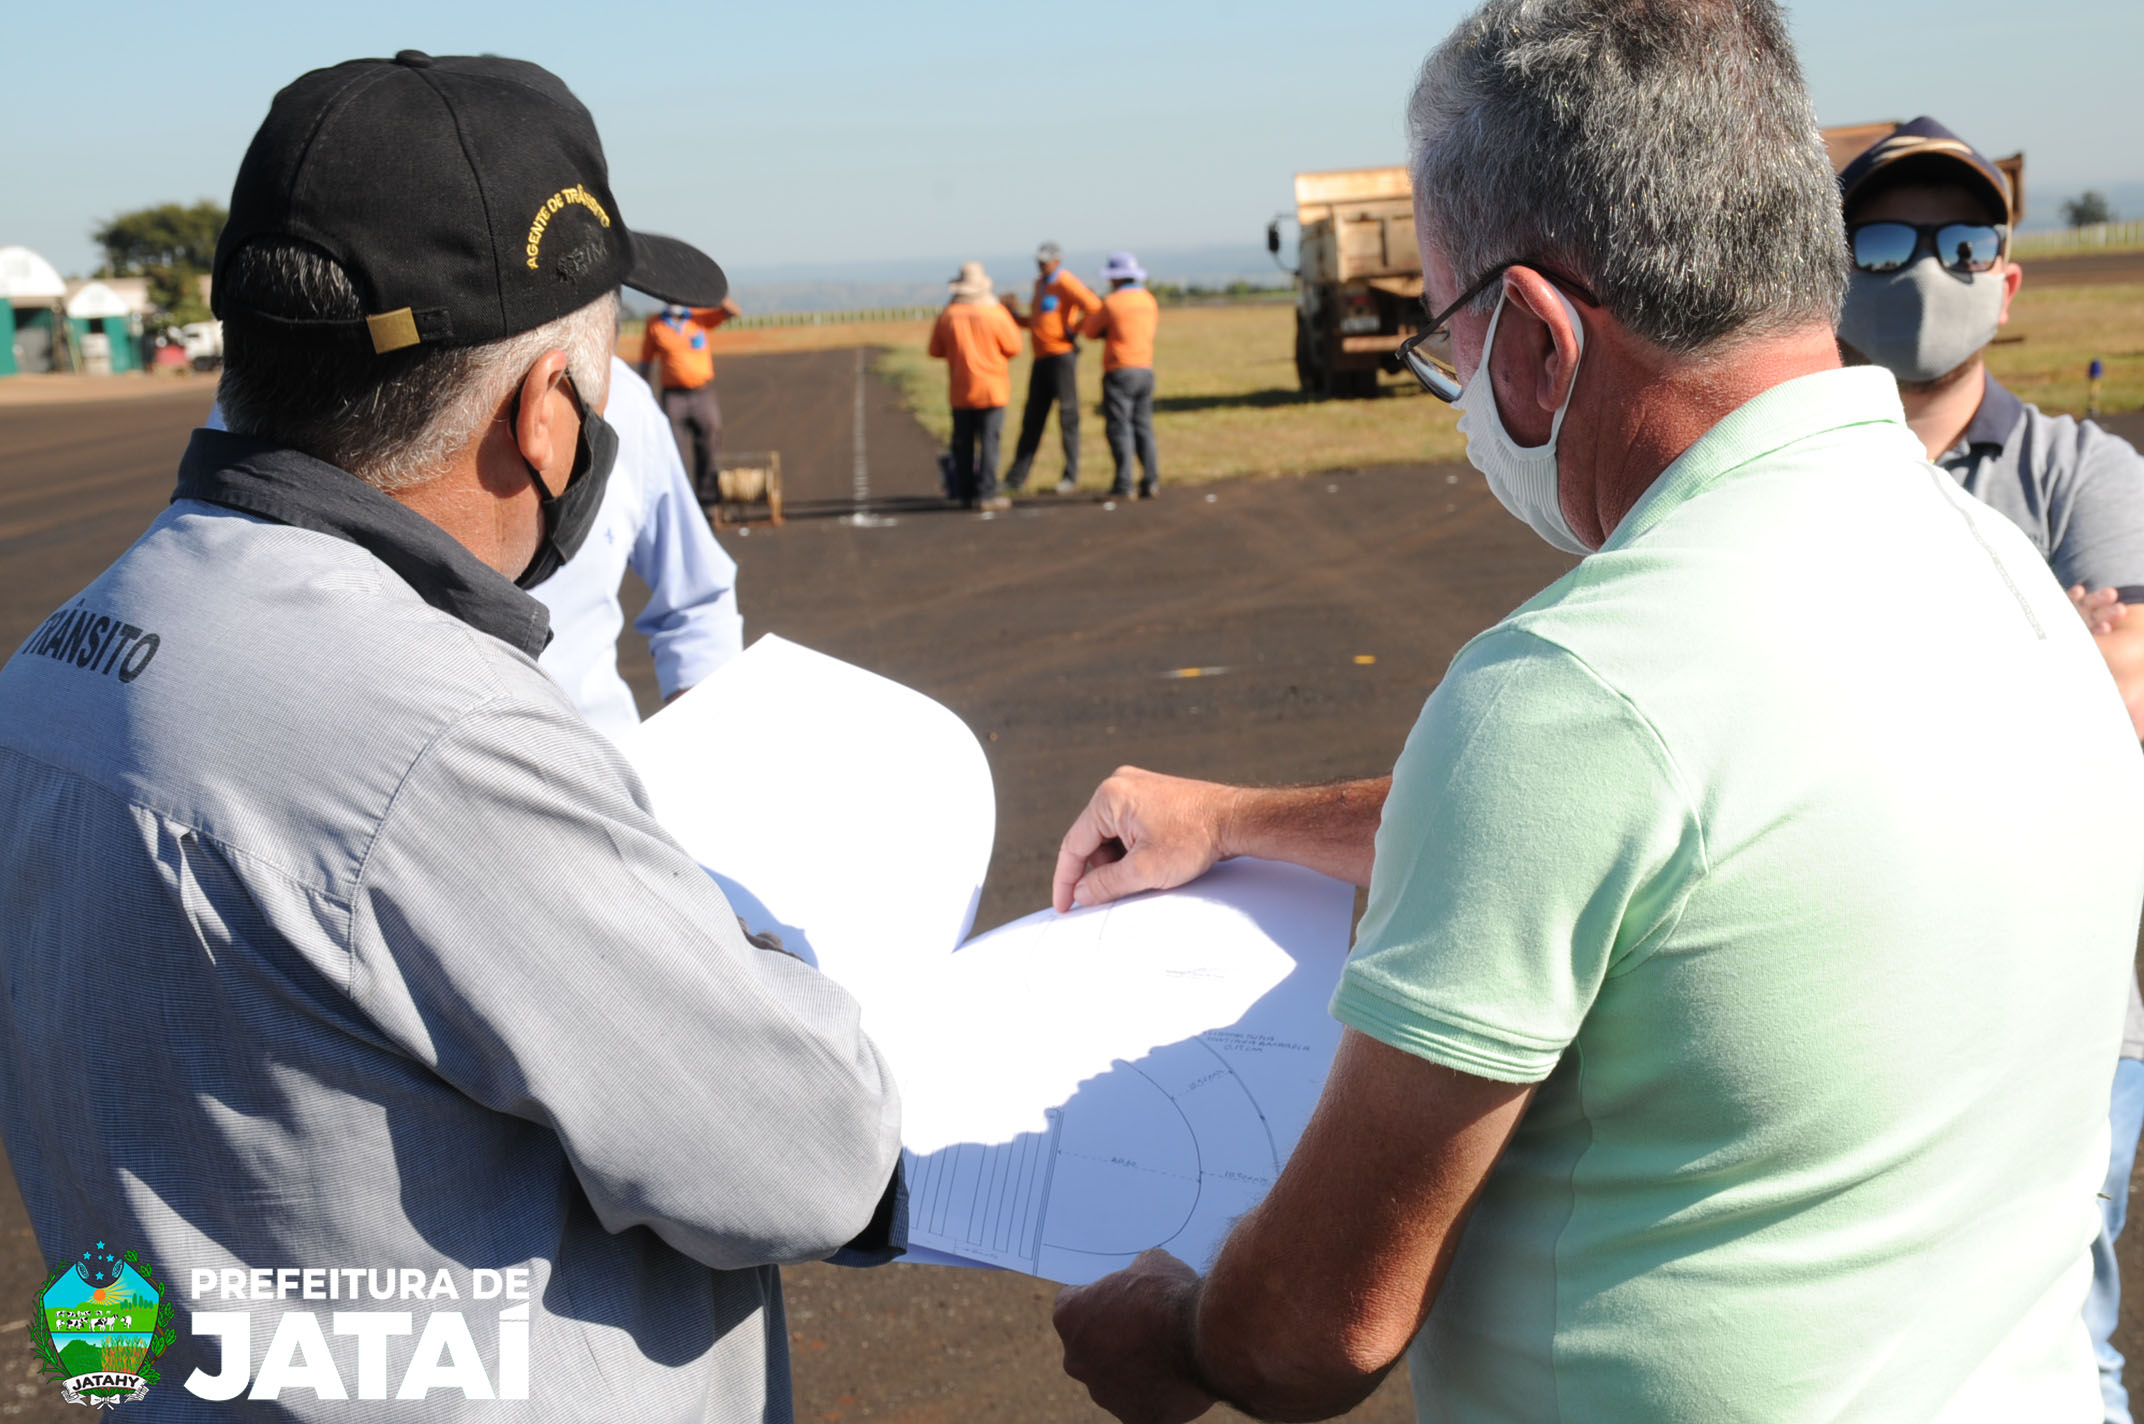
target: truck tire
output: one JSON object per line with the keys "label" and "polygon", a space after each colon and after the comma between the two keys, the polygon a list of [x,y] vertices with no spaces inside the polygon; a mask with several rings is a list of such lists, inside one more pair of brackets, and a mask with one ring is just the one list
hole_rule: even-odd
{"label": "truck tire", "polygon": [[1326,393],[1322,372],[1317,368],[1313,354],[1314,348],[1308,324],[1299,309],[1296,315],[1294,357],[1300,390],[1307,398],[1320,398]]}
{"label": "truck tire", "polygon": [[1333,371],[1328,378],[1331,396],[1342,399],[1373,399],[1380,393],[1376,369]]}

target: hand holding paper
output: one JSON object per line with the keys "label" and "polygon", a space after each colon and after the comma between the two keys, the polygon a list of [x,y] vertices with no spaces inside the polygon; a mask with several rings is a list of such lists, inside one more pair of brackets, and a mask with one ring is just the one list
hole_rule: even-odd
{"label": "hand holding paper", "polygon": [[1053,907],[1060,912],[1101,904],[1144,890],[1172,889],[1198,878],[1231,852],[1224,848],[1224,829],[1238,793],[1231,787],[1159,774],[1132,767],[1122,767],[1100,785],[1060,845],[1053,886]]}
{"label": "hand holding paper", "polygon": [[[994,794],[980,745],[951,712],[899,685],[770,636],[646,724],[627,749],[663,822],[721,884],[748,923],[771,928],[859,998],[866,1028],[891,1062],[902,1093],[914,1243],[953,1256],[1069,1282],[1095,1280],[1157,1245],[1202,1264],[1236,1218],[1264,1196],[1308,1119],[1340,1035],[1325,1006],[1345,957],[1352,890],[1299,867],[1235,860],[1177,889],[1062,915],[1044,910],[956,948],[972,920],[992,840]],[[929,845],[927,856],[887,856],[893,844]]]}

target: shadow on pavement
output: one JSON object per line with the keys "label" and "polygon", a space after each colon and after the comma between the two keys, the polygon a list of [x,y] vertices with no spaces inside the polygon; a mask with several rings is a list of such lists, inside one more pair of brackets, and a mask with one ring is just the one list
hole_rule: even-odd
{"label": "shadow on pavement", "polygon": [[1304,403],[1309,398],[1297,389],[1270,388],[1251,392],[1197,396],[1157,396],[1153,402],[1156,412],[1185,412],[1221,409],[1264,408]]}

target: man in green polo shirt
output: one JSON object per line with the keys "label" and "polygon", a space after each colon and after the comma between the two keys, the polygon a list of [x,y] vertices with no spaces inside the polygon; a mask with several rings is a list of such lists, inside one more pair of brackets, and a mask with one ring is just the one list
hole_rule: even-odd
{"label": "man in green polo shirt", "polygon": [[2027,539],[1926,462],[1885,372],[1839,369],[1832,333],[1845,267],[1836,194],[1779,10],[1767,0],[1490,0],[1428,59],[1408,115],[1431,328],[1449,325],[1456,371],[1408,353],[1422,384],[1459,407],[1471,457],[1510,510],[1582,563],[1463,649],[1425,708],[1389,782],[1253,791],[1124,771],[1104,784],[1066,837],[1056,878],[1059,908],[1184,881],[1230,854],[1292,859],[1369,885],[1369,904],[1332,1007],[1348,1028],[1318,1111],[1272,1195],[1240,1224],[1204,1277],[1162,1253],[1059,1300],[1067,1369],[1123,1420],[1188,1420],[1221,1398],[1263,1417],[1317,1418],[1349,1408],[1406,1352],[1425,1421],[2096,1420],[2100,1402],[2082,1308],[2106,1155],[2106,1088],[2144,883],[2144,761],[2093,639]]}

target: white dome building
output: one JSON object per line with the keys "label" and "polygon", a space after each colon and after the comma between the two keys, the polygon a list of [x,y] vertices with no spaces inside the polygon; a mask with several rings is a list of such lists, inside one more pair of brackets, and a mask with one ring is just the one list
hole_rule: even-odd
{"label": "white dome building", "polygon": [[0,246],[0,376],[23,371],[44,371],[52,369],[55,338],[61,320],[60,309],[66,293],[65,284],[56,269],[37,253],[23,246]]}
{"label": "white dome building", "polygon": [[103,281],[68,284],[76,289],[66,298],[64,310],[84,370],[92,374],[108,374],[141,370],[139,337],[142,331],[137,313],[125,294]]}

